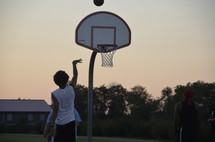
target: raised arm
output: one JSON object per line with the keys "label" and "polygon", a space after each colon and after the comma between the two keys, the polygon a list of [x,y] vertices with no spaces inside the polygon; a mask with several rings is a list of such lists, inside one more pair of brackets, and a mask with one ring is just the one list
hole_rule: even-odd
{"label": "raised arm", "polygon": [[73,77],[69,84],[70,85],[74,87],[75,87],[77,83],[78,73],[77,67],[77,63],[82,63],[82,59],[77,59],[79,60],[75,60],[72,62],[73,66]]}

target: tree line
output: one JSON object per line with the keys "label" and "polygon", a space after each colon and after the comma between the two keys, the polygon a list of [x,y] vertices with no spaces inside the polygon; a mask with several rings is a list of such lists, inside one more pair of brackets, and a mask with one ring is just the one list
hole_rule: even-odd
{"label": "tree line", "polygon": [[[211,136],[210,127],[208,123],[207,125],[207,120],[210,116],[212,106],[215,104],[215,83],[207,83],[203,81],[199,81],[192,83],[189,82],[185,85],[178,85],[174,87],[165,87],[161,92],[160,97],[154,98],[151,94],[147,92],[146,88],[140,85],[135,86],[129,90],[125,88],[120,84],[113,84],[107,87],[108,86],[103,85],[99,87],[95,87],[93,90],[93,136],[115,136],[138,137],[147,138],[170,139],[174,139],[173,123],[174,111],[174,107],[176,103],[183,100],[183,93],[185,89],[189,88],[193,90],[195,94],[192,99],[196,101],[201,104],[201,114],[202,120],[200,132],[200,139],[208,141]],[[86,135],[87,129],[87,107],[88,101],[87,97],[88,93],[88,87],[78,84],[75,89],[76,94],[75,107],[79,112],[82,119],[82,123],[81,123],[78,131],[80,135]]]}

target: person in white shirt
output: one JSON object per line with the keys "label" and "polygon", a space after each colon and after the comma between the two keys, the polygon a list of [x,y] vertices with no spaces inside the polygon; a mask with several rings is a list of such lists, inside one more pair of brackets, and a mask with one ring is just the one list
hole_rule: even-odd
{"label": "person in white shirt", "polygon": [[[48,142],[53,142],[54,138],[54,136],[50,133],[50,129],[52,118],[53,111],[51,111],[48,116],[47,119],[46,124],[44,129],[44,133],[43,134],[44,138],[47,138]],[[76,142],[77,142],[77,131],[79,123],[82,121],[80,116],[77,110],[74,108],[75,122],[76,137]]]}
{"label": "person in white shirt", "polygon": [[77,83],[78,72],[77,69],[77,63],[81,63],[83,59],[78,59],[80,60],[74,60],[73,63],[73,77],[72,79],[68,84],[69,78],[68,74],[64,71],[61,70],[56,72],[54,76],[54,81],[57,86],[58,84],[59,89],[54,90],[52,93],[53,113],[51,124],[51,131],[54,136],[54,142],[74,142],[76,141],[75,130],[75,125],[74,106],[75,93],[73,88]]}

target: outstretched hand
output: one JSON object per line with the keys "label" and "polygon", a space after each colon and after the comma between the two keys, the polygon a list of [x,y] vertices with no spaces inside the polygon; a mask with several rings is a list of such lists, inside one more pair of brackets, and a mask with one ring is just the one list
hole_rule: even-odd
{"label": "outstretched hand", "polygon": [[73,60],[72,64],[73,62],[73,65],[76,65],[78,63],[82,63],[82,59],[77,59],[79,60]]}

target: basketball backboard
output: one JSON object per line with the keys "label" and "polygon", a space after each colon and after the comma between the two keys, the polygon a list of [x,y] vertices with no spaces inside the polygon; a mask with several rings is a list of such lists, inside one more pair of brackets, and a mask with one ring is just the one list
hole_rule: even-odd
{"label": "basketball backboard", "polygon": [[117,15],[113,13],[104,11],[99,11],[101,12],[96,12],[89,15],[84,18],[78,25],[76,29],[76,43],[79,45],[95,51],[98,52],[102,52],[99,45],[111,45],[109,46],[104,46],[109,48],[104,51],[107,52],[112,51],[118,49],[128,46],[131,42],[131,31],[129,27],[125,21],[120,17]]}

